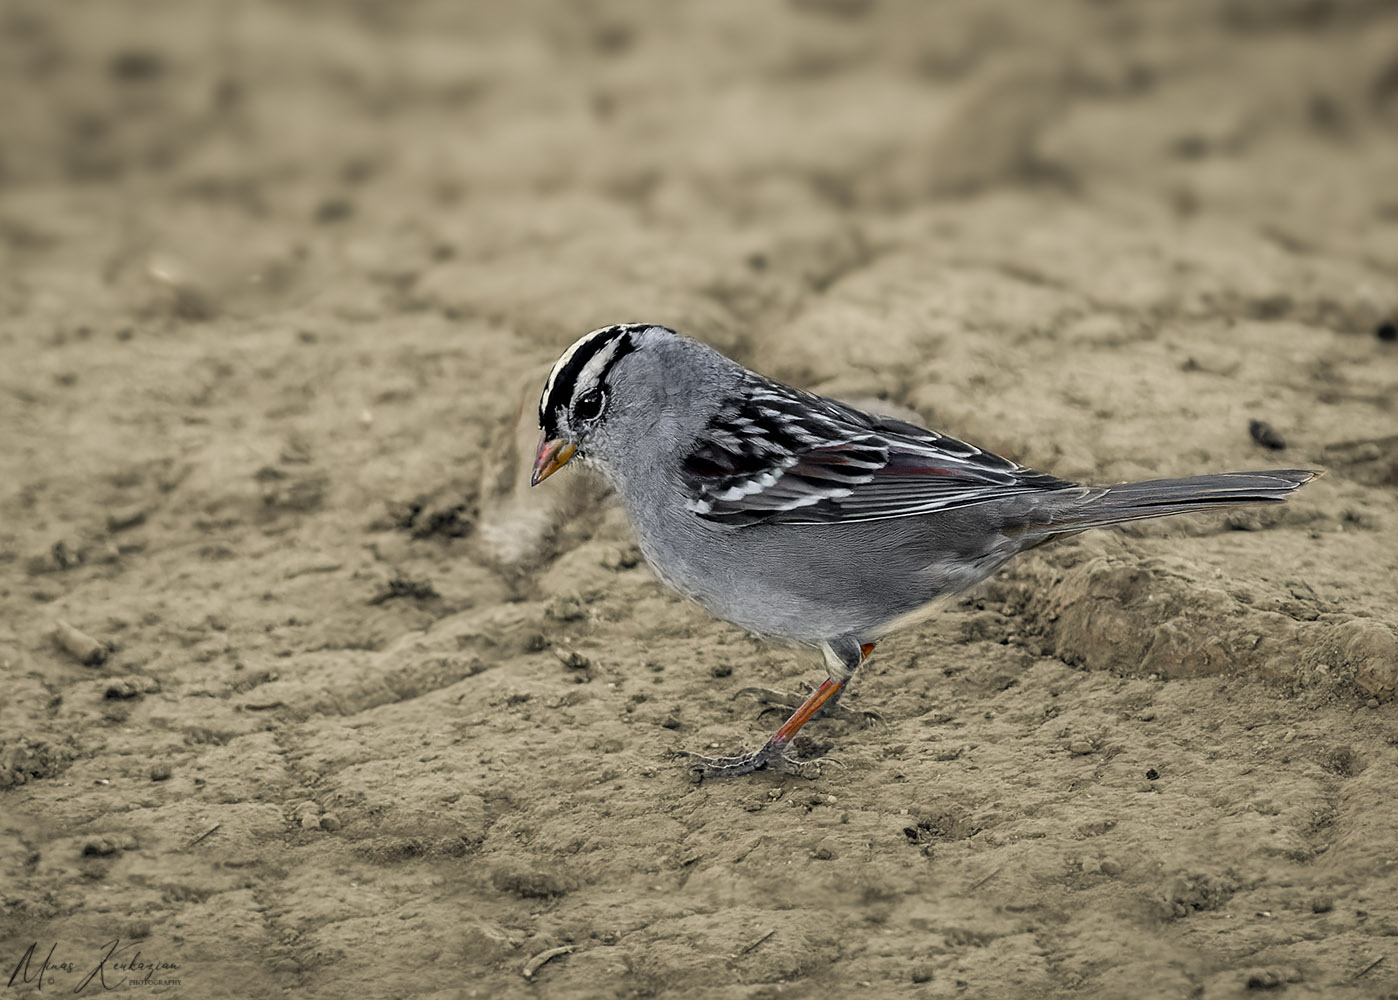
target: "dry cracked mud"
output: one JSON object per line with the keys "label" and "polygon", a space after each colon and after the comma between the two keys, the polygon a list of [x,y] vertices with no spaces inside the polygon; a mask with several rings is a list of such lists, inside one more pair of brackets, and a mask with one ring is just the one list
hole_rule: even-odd
{"label": "dry cracked mud", "polygon": [[[507,4],[11,0],[0,8],[0,435],[0,973],[16,997],[72,990],[95,968],[127,992],[196,997],[1244,997],[1398,998],[1398,573],[1398,14],[1382,2],[1184,0],[1170,4],[856,1]],[[780,719],[745,688],[802,692],[821,672],[803,653],[756,642],[667,593],[646,570],[605,491],[572,469],[532,492],[521,481],[538,384],[561,348],[596,325],[663,321],[799,386],[888,406],[1062,477],[1106,482],[1279,464],[1327,471],[1284,507],[1158,522],[1047,546],[878,649],[845,704],[883,721],[817,721],[802,748],[820,773],[694,783],[676,751],[753,747]]]}

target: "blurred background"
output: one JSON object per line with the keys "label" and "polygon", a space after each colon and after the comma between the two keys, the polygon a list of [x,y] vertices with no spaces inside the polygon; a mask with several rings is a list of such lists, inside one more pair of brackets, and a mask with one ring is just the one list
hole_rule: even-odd
{"label": "blurred background", "polygon": [[[385,995],[384,978],[446,998],[513,995],[528,957],[575,946],[537,973],[582,994],[772,996],[789,984],[937,996],[1233,995],[1296,983],[1343,998],[1395,989],[1394,906],[1392,697],[1397,689],[1398,284],[1398,4],[1381,0],[575,0],[0,0],[0,786],[5,788],[0,949],[45,935],[93,948],[117,934],[186,963],[192,996]],[[1046,550],[895,644],[861,673],[855,704],[885,712],[886,729],[835,728],[846,764],[818,784],[691,785],[666,751],[744,746],[769,729],[742,686],[800,688],[816,667],[735,634],[667,595],[640,565],[623,521],[579,475],[526,489],[537,393],[551,360],[588,329],[631,320],[667,323],[801,387],[904,407],[934,426],[1068,479],[1114,481],[1273,465],[1332,472],[1278,511],[1175,520]],[[465,983],[422,979],[445,961],[470,971]]]}
{"label": "blurred background", "polygon": [[[829,220],[897,216],[931,200],[971,198],[1004,187],[1027,188],[1041,200],[1088,199],[1109,212],[1247,218],[1282,248],[1369,257],[1378,273],[1395,263],[1394,135],[1398,130],[1398,30],[1392,5],[1378,0],[1183,0],[1177,3],[845,0],[657,5],[621,2],[482,4],[224,0],[43,3],[6,0],[1,31],[5,131],[0,153],[8,300],[27,315],[50,307],[44,264],[63,259],[82,273],[82,297],[93,312],[186,320],[279,313],[322,295],[324,311],[429,310],[488,317],[541,341],[654,307],[706,334],[741,326],[773,305],[738,279],[730,295],[693,293],[760,259],[779,271],[830,233]],[[1362,325],[1381,304],[1359,295],[1335,306]]]}

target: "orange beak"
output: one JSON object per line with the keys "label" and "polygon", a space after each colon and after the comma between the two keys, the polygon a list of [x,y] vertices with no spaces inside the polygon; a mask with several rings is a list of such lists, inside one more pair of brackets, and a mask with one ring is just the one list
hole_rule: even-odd
{"label": "orange beak", "polygon": [[536,486],[566,464],[575,455],[576,445],[572,442],[561,439],[546,440],[541,438],[536,454],[530,486]]}

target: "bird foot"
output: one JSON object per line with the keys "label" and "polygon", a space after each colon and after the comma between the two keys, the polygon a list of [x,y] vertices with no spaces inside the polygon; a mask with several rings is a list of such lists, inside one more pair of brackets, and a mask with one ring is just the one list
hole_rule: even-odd
{"label": "bird foot", "polygon": [[791,774],[810,779],[818,778],[821,773],[821,760],[801,760],[784,753],[781,748],[769,743],[759,750],[747,754],[724,757],[710,757],[687,751],[681,754],[690,761],[690,768],[702,778],[736,777],[762,770]]}
{"label": "bird foot", "polygon": [[[858,724],[865,727],[871,727],[875,725],[886,725],[886,720],[881,713],[871,710],[856,710],[828,702],[820,709],[816,717],[829,718]],[[751,686],[740,689],[735,695],[750,695],[761,704],[775,708],[795,709],[803,703],[806,697],[772,689]]]}

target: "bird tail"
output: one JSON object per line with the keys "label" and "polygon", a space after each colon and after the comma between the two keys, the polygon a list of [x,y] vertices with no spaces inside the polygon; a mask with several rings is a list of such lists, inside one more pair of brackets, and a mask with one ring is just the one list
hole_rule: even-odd
{"label": "bird tail", "polygon": [[1276,470],[1272,471],[1226,473],[1121,484],[1092,491],[1076,503],[1053,512],[1047,527],[1052,534],[1067,533],[1143,519],[1246,505],[1281,503],[1292,492],[1320,474],[1311,470]]}

